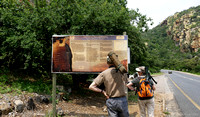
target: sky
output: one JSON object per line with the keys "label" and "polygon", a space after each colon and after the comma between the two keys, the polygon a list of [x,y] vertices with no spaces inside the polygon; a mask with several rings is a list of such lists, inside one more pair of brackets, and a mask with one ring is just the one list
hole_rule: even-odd
{"label": "sky", "polygon": [[149,24],[150,29],[158,25],[164,20],[168,17],[173,15],[177,12],[181,12],[181,11],[189,9],[191,7],[195,7],[199,5],[200,5],[200,0],[127,0],[127,7],[130,9],[134,9],[135,11],[138,7],[140,13],[143,15],[145,15],[150,18],[153,19],[154,24],[151,27]]}

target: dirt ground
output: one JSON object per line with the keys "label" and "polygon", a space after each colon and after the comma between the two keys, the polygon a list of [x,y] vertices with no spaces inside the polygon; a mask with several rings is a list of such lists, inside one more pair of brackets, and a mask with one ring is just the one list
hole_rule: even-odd
{"label": "dirt ground", "polygon": [[[69,102],[61,101],[57,104],[57,108],[61,108],[64,111],[65,115],[65,116],[78,117],[105,117],[108,115],[106,110],[105,101],[105,97],[104,97],[98,93],[95,93],[94,91],[93,95],[84,97],[85,98],[81,98],[74,96],[75,97],[72,96]],[[154,76],[154,79],[159,83],[154,86],[156,86],[155,97],[155,109],[154,113],[155,117],[170,117],[172,116],[181,117],[181,114],[177,104],[173,96],[173,94],[170,90],[167,83],[168,78],[164,75],[160,75],[162,76]],[[129,109],[130,117],[138,117],[140,116],[139,112],[139,108],[137,102],[133,103],[134,102],[129,102]],[[49,104],[47,108],[45,108],[47,112],[52,109],[52,106],[50,105]]]}
{"label": "dirt ground", "polygon": [[[82,96],[80,97],[76,95],[71,95],[69,101],[58,101],[56,109],[61,109],[65,115],[63,116],[70,117],[107,117],[108,115],[106,109],[105,103],[106,99],[105,98],[102,94],[94,92],[87,94],[82,93],[86,96]],[[155,109],[154,113],[155,117],[172,117],[176,116],[177,117],[181,117],[180,111],[173,96],[173,94],[170,90],[167,84],[167,78],[164,74],[160,76],[155,76],[154,79],[159,83],[155,85],[156,87],[155,96]],[[52,104],[48,104],[48,105],[43,104],[41,105],[35,105],[37,106],[37,110],[31,111],[23,111],[25,112],[21,114],[21,117],[28,117],[26,116],[33,117],[48,117],[52,111]],[[139,112],[139,108],[137,104],[137,102],[129,102],[129,106],[128,104],[129,109],[130,117],[138,117],[140,116]]]}

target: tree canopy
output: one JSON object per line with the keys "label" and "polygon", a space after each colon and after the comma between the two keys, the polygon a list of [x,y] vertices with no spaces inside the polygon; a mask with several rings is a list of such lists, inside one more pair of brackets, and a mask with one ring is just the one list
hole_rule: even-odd
{"label": "tree canopy", "polygon": [[129,65],[129,69],[132,73],[135,66],[145,64],[145,60],[147,55],[146,50],[144,44],[141,40],[141,36],[140,32],[143,31],[148,30],[147,22],[152,20],[141,14],[136,10],[130,10],[126,7],[127,1],[125,0],[51,0],[48,2],[45,0],[32,0],[33,2],[28,1],[30,0],[1,0],[0,4],[0,66],[3,68],[8,68],[9,70],[20,71],[24,73],[30,74],[34,74],[48,76],[51,70],[51,38],[53,34],[82,35],[118,35],[126,32],[128,36],[129,40],[129,45],[131,52],[131,64]]}

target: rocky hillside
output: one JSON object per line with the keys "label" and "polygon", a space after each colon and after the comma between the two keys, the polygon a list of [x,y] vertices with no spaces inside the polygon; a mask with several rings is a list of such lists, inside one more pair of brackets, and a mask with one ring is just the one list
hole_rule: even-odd
{"label": "rocky hillside", "polygon": [[177,46],[180,46],[180,50],[183,52],[196,52],[200,51],[200,4],[199,6],[190,8],[190,9],[175,13],[173,16],[170,16],[159,25],[163,26],[167,26],[167,35],[171,37],[175,42]]}

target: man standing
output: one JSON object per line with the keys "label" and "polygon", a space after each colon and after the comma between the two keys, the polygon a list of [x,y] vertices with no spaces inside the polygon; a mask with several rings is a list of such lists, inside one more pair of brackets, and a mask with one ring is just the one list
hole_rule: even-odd
{"label": "man standing", "polygon": [[[106,98],[107,98],[106,103],[108,114],[111,117],[129,117],[128,106],[128,104],[125,91],[126,87],[127,79],[127,74],[125,73],[123,74],[114,67],[114,64],[112,60],[108,57],[107,58],[107,63],[109,66],[109,68],[99,74],[94,80],[89,87],[89,89],[94,90],[92,91],[103,93]],[[105,89],[105,91],[97,87],[104,83]]]}
{"label": "man standing", "polygon": [[[136,72],[137,71],[139,76],[138,77],[133,79],[130,83],[127,84],[127,86],[130,90],[134,90],[134,87],[137,87],[137,90],[136,90],[138,94],[138,100],[140,112],[140,116],[142,117],[146,117],[146,111],[147,109],[147,113],[148,117],[154,117],[154,97],[153,92],[155,89],[155,87],[152,80],[151,80],[147,82],[145,78],[145,67],[143,66],[136,68]],[[143,92],[147,89],[143,90],[141,89],[146,86],[147,88],[147,84],[149,86],[148,91],[151,91],[147,93],[149,94],[148,96],[146,92],[145,92],[146,94],[144,95],[142,95],[142,91]],[[143,83],[144,81],[144,85],[142,85]]]}

